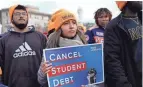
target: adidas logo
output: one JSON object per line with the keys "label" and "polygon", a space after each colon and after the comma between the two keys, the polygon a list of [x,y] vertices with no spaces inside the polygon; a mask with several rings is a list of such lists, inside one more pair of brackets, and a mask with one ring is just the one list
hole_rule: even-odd
{"label": "adidas logo", "polygon": [[15,52],[17,52],[12,56],[15,58],[26,56],[29,56],[36,55],[36,52],[34,51],[32,51],[31,47],[26,43],[28,42],[25,42],[20,46],[19,47]]}

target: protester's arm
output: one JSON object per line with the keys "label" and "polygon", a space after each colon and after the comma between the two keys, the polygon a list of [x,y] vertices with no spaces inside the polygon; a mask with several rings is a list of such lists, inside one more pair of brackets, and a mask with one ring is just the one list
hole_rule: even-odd
{"label": "protester's arm", "polygon": [[0,38],[0,84],[2,82],[1,79],[2,81],[1,75],[2,77],[2,72],[1,67],[3,63],[2,64],[3,61],[2,56],[3,52],[2,41]]}
{"label": "protester's arm", "polygon": [[2,40],[0,38],[0,68],[2,65],[2,61],[3,61],[2,57],[3,51]]}
{"label": "protester's arm", "polygon": [[[0,39],[0,68],[2,68],[4,59],[3,59],[4,46],[3,45],[2,39]],[[1,71],[0,74],[3,72]],[[0,69],[1,70],[1,69]]]}
{"label": "protester's arm", "polygon": [[92,30],[87,30],[85,34],[86,38],[86,39],[89,45],[90,44],[95,43],[94,40],[93,35],[91,31]]}
{"label": "protester's arm", "polygon": [[120,52],[121,48],[120,45],[121,43],[119,37],[119,36],[115,31],[115,29],[111,27],[107,27],[105,30],[104,41],[104,50],[105,66],[105,72],[106,82],[108,86],[109,87],[132,87],[127,78],[125,74],[125,72],[121,63],[120,56],[121,50]]}
{"label": "protester's arm", "polygon": [[88,43],[88,44],[92,44],[96,42],[94,40],[94,36],[92,32],[92,31],[94,28],[98,28],[98,26],[97,25],[93,25],[92,27],[88,29],[85,33],[86,39]]}
{"label": "protester's arm", "polygon": [[42,72],[41,65],[38,71],[38,82],[39,82],[41,86],[48,85],[47,79],[46,75]]}
{"label": "protester's arm", "polygon": [[42,87],[48,87],[47,74],[52,67],[52,64],[46,61],[46,63],[43,58],[40,66],[40,67],[38,71],[38,81]]}
{"label": "protester's arm", "polygon": [[[2,70],[3,64],[4,58],[3,60],[4,50],[4,44],[1,38],[0,40],[0,65],[1,71],[0,72],[1,76],[0,74],[0,80],[2,80],[1,75],[2,77]],[[2,81],[0,81],[1,85],[3,84]]]}

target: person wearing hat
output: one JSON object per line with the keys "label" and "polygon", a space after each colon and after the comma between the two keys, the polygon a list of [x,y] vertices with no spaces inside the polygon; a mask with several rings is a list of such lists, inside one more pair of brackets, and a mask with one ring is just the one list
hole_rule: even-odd
{"label": "person wearing hat", "polygon": [[9,12],[10,20],[13,25],[13,28],[4,35],[0,40],[0,65],[2,69],[2,84],[3,84],[9,87],[40,87],[40,85],[37,80],[37,74],[40,64],[42,60],[42,56],[43,50],[46,46],[46,39],[44,35],[42,33],[35,31],[34,27],[30,28],[27,26],[28,22],[28,12],[26,7],[22,5],[15,5],[9,8]]}
{"label": "person wearing hat", "polygon": [[49,35],[51,34],[55,31],[54,24],[54,22],[56,15],[60,13],[60,12],[65,10],[66,9],[61,9],[59,10],[53,14],[52,15],[51,19],[48,21],[48,27],[47,32],[48,30],[48,36],[47,37],[51,36]]}
{"label": "person wearing hat", "polygon": [[[58,11],[54,13],[54,17],[56,17],[52,20],[54,23],[54,27],[55,31],[50,35],[48,40],[47,43],[47,48],[51,48],[64,47],[70,46],[81,45],[86,44],[86,42],[84,34],[78,30],[77,22],[76,18],[74,14],[66,10],[58,10]],[[47,62],[42,62],[38,72],[38,80],[41,85],[41,86],[45,87],[49,87],[46,85],[48,85],[47,80],[47,76],[46,76],[48,72],[48,71],[52,66],[52,64]]]}
{"label": "person wearing hat", "polygon": [[104,50],[105,72],[105,83],[106,83],[108,87],[142,87],[142,25],[140,17],[138,17],[138,11],[139,13],[142,9],[142,1],[118,1],[116,2],[121,12],[121,14],[117,17],[110,21],[105,30],[104,39]]}
{"label": "person wearing hat", "polygon": [[54,23],[50,20],[48,22],[48,28],[47,29],[48,33],[47,37],[49,37],[49,35],[53,33],[55,31],[54,27]]}

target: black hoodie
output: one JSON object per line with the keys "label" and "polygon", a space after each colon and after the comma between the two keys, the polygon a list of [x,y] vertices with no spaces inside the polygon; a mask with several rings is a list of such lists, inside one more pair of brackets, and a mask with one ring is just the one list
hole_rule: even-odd
{"label": "black hoodie", "polygon": [[0,64],[2,68],[3,73],[2,76],[2,82],[3,84],[8,86],[9,87],[40,87],[37,80],[37,72],[39,68],[42,58],[43,49],[46,47],[46,37],[42,34],[39,32],[33,30],[35,30],[34,28],[30,30],[29,31],[24,33],[20,33],[13,31],[8,32],[5,36],[0,39]]}

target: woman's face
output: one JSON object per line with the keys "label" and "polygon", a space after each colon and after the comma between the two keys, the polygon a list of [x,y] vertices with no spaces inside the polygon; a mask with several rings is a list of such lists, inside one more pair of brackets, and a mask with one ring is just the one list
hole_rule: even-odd
{"label": "woman's face", "polygon": [[69,20],[65,22],[64,22],[62,26],[61,25],[62,33],[62,34],[64,37],[71,38],[75,36],[77,31],[77,24],[75,20]]}

